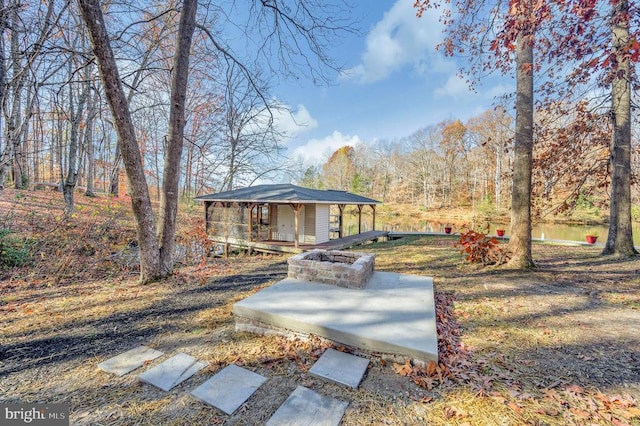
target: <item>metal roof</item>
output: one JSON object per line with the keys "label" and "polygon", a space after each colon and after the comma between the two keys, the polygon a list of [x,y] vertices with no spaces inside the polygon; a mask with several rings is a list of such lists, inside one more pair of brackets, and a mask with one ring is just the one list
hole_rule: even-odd
{"label": "metal roof", "polygon": [[315,204],[382,204],[379,201],[344,191],[336,190],[319,190],[302,187],[290,184],[268,184],[266,185],[258,185],[234,190],[195,197],[195,200],[204,201],[241,202],[266,203],[288,203]]}

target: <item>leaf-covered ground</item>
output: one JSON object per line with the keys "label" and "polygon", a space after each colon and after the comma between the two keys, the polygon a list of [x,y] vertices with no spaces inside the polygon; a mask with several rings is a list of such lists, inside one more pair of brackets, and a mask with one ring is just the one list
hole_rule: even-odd
{"label": "leaf-covered ground", "polygon": [[[374,357],[359,390],[348,389],[313,378],[307,371],[329,343],[316,338],[306,342],[234,332],[231,304],[287,275],[285,256],[206,258],[191,243],[199,240],[200,207],[183,209],[179,237],[185,248],[175,277],[146,286],[136,284],[135,235],[126,200],[88,199],[78,195],[78,213],[68,221],[63,218],[62,197],[54,192],[5,191],[0,200],[0,227],[12,229],[11,245],[21,243],[29,255],[25,266],[0,269],[0,402],[65,402],[71,405],[71,424],[130,425],[263,424],[298,384],[351,402],[343,421],[347,425],[391,424],[530,425],[640,424],[640,260],[601,258],[597,248],[535,245],[534,253],[539,269],[526,272],[503,271],[466,265],[452,244],[454,239],[431,237],[380,243],[364,248],[376,253],[376,269],[433,276],[437,291],[440,362],[421,369],[408,364],[385,363]],[[118,378],[96,370],[97,363],[142,343],[171,354],[182,351],[209,362],[209,366],[189,381],[166,393],[137,381],[134,374]],[[188,391],[231,362],[245,367],[271,378],[239,411],[230,417],[191,398]]]}

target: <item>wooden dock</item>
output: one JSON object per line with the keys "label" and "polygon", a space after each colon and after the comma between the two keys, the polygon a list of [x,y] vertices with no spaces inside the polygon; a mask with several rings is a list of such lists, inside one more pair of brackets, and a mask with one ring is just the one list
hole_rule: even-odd
{"label": "wooden dock", "polygon": [[376,242],[380,239],[388,237],[388,232],[384,231],[369,231],[358,234],[338,239],[331,240],[327,242],[315,245],[313,248],[329,250],[340,250],[363,244],[370,242]]}
{"label": "wooden dock", "polygon": [[[209,239],[223,246],[226,245],[232,248],[235,248],[252,251],[270,253],[291,253],[296,254],[315,249],[332,250],[341,250],[364,244],[388,237],[388,232],[384,231],[369,231],[358,234],[338,239],[334,239],[320,244],[309,244],[299,243],[296,248],[294,242],[269,240],[270,241],[251,241],[215,236],[209,236]],[[217,253],[223,252],[223,250]]]}

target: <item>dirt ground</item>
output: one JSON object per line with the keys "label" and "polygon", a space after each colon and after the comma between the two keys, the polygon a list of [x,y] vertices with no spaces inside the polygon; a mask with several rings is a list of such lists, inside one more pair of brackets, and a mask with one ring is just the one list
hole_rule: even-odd
{"label": "dirt ground", "polygon": [[[376,252],[376,269],[433,276],[439,300],[440,364],[428,370],[384,362],[374,356],[360,388],[348,389],[313,378],[307,371],[329,343],[316,339],[304,341],[234,332],[231,304],[286,276],[286,257],[273,255],[208,259],[204,262],[182,262],[174,277],[151,285],[137,285],[135,265],[126,257],[134,234],[124,206],[115,202],[79,201],[78,217],[67,222],[60,218],[61,202],[54,196],[28,192],[5,191],[0,201],[1,222],[32,242],[30,264],[0,271],[0,403],[22,402],[69,403],[72,424],[103,425],[254,425],[263,424],[298,385],[351,402],[342,423],[346,425],[386,424],[531,425],[599,424],[640,425],[640,259],[601,258],[597,247],[534,245],[534,256],[539,268],[523,272],[497,270],[465,264],[448,237],[415,238],[374,244],[359,249]],[[167,392],[139,382],[134,374],[116,377],[97,370],[97,363],[143,343],[170,355],[183,351],[210,364],[188,381]],[[231,362],[270,378],[235,414],[229,416],[190,397],[189,392]]]}

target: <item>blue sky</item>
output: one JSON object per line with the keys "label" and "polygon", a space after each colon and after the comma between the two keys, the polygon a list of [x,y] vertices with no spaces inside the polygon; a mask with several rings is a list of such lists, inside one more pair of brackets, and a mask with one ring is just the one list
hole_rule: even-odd
{"label": "blue sky", "polygon": [[377,139],[395,139],[407,136],[419,128],[437,123],[443,120],[459,118],[463,121],[492,107],[496,96],[512,91],[513,81],[510,77],[488,79],[478,85],[476,93],[471,92],[464,81],[458,77],[460,66],[456,59],[446,57],[434,48],[442,40],[442,27],[435,13],[427,13],[419,20],[415,15],[412,0],[355,2],[354,15],[364,17],[360,25],[361,35],[351,35],[337,43],[332,54],[338,63],[345,64],[345,71],[337,76],[330,86],[316,87],[307,82],[289,83],[275,87],[274,95],[293,110],[293,117],[280,117],[278,125],[293,136],[286,144],[290,156],[303,158],[310,165],[324,162],[329,154],[341,146],[370,142]]}

